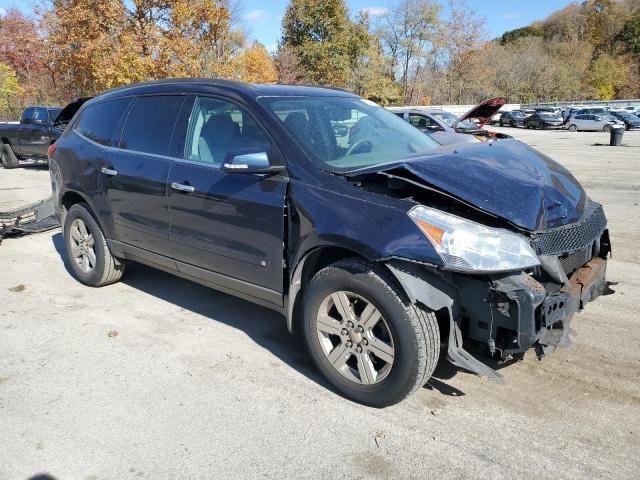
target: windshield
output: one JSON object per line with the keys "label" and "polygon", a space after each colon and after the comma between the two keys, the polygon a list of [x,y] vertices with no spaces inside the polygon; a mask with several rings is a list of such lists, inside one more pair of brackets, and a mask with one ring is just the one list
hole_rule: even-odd
{"label": "windshield", "polygon": [[522,117],[524,116],[523,112],[519,111],[512,111],[511,114],[512,117]]}
{"label": "windshield", "polygon": [[[442,121],[447,125],[451,127],[458,121],[459,117],[449,112],[444,111],[438,112],[433,112],[433,110],[430,114]],[[456,127],[462,129],[477,129],[475,123],[467,119],[459,123],[458,123]]]}
{"label": "windshield", "polygon": [[355,97],[263,97],[259,101],[281,121],[285,129],[296,139],[299,146],[314,160],[320,163],[322,168],[338,173],[375,165],[394,162],[405,157],[432,150],[440,145],[425,134],[395,114],[369,101]]}

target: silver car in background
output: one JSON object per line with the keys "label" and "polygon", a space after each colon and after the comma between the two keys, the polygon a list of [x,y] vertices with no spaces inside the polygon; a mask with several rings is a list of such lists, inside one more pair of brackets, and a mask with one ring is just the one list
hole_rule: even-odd
{"label": "silver car in background", "polygon": [[613,125],[623,124],[610,115],[590,114],[578,114],[571,117],[567,122],[568,130],[573,132],[578,131],[603,131],[608,132]]}
{"label": "silver car in background", "polygon": [[482,128],[486,123],[490,122],[492,117],[497,114],[501,107],[506,103],[506,98],[496,97],[484,101],[477,105],[460,117],[450,112],[441,109],[414,107],[409,106],[403,107],[389,107],[388,109],[428,135],[442,145],[448,145],[466,143],[475,143],[493,138],[508,138],[508,135],[488,131]]}

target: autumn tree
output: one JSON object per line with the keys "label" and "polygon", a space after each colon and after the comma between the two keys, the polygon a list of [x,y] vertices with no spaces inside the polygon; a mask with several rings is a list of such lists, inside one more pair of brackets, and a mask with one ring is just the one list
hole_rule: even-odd
{"label": "autumn tree", "polygon": [[313,0],[291,0],[283,17],[281,47],[293,53],[297,59],[297,65],[304,73],[304,81],[311,83],[347,87],[352,77],[352,69],[367,46],[368,33],[350,19],[349,12],[344,0],[328,0],[320,2]]}
{"label": "autumn tree", "polygon": [[43,13],[43,24],[49,45],[49,60],[61,73],[61,80],[69,96],[92,95],[113,85],[104,68],[114,57],[114,52],[119,52],[119,38],[126,25],[125,9],[123,0],[55,0],[52,4],[52,8]]}
{"label": "autumn tree", "polygon": [[15,8],[10,8],[0,20],[0,58],[28,83],[32,82],[34,76],[40,74],[43,68],[42,47],[42,40],[37,30],[37,25],[33,19],[27,17]]}
{"label": "autumn tree", "polygon": [[168,28],[165,34],[166,40],[165,44],[170,50],[175,63],[182,75],[189,76],[197,76],[201,77],[212,76],[233,77],[238,66],[235,61],[235,57],[244,45],[244,33],[233,25],[231,13],[227,0],[212,0],[204,2],[200,0],[173,0],[170,11]]}
{"label": "autumn tree", "polygon": [[304,68],[301,66],[298,58],[292,47],[279,45],[274,58],[274,64],[277,75],[278,82],[285,84],[297,84],[304,81],[305,73]]}
{"label": "autumn tree", "polygon": [[441,22],[439,18],[441,6],[433,0],[399,0],[399,2],[393,5],[387,14],[381,17],[376,23],[376,32],[380,39],[382,47],[390,60],[391,68],[399,82],[402,93],[406,102],[411,103],[416,84],[416,80],[420,75],[421,69],[426,68],[436,43],[441,36]]}
{"label": "autumn tree", "polygon": [[544,30],[539,26],[526,26],[505,32],[500,38],[500,44],[505,45],[516,42],[522,38],[531,37],[539,37],[544,35]]}
{"label": "autumn tree", "polygon": [[636,57],[636,59],[640,60],[640,11],[639,13],[630,18],[626,21],[621,30],[617,35],[616,39],[621,42],[622,42],[624,50],[628,53]]}
{"label": "autumn tree", "polygon": [[593,95],[597,98],[603,100],[609,100],[614,98],[618,89],[624,85],[624,79],[627,73],[627,66],[615,58],[607,54],[602,54],[594,61],[588,74],[588,83],[593,89]]}
{"label": "autumn tree", "polygon": [[591,0],[582,5],[586,14],[586,28],[585,35],[587,40],[593,45],[595,54],[606,53],[610,55],[614,54],[615,46],[615,38],[623,26],[624,22],[623,8],[618,3],[611,0]]}
{"label": "autumn tree", "polygon": [[244,34],[238,26],[238,18],[226,0],[92,0],[54,0],[50,8],[42,12],[42,23],[46,34],[50,63],[57,66],[69,97],[96,93],[109,88],[137,81],[179,76],[192,77],[219,76],[229,78],[238,78],[241,67],[238,57],[244,44]]}
{"label": "autumn tree", "polygon": [[404,99],[400,86],[395,79],[391,59],[385,55],[380,38],[372,34],[370,44],[353,67],[353,78],[351,86],[352,90],[357,94],[384,106],[403,103]]}
{"label": "autumn tree", "polygon": [[239,79],[251,83],[273,83],[277,81],[278,77],[273,60],[264,46],[256,41],[248,48],[241,53],[239,62],[240,66]]}
{"label": "autumn tree", "polygon": [[19,114],[21,108],[19,98],[23,92],[23,88],[19,85],[17,75],[11,66],[6,64],[0,63],[0,116],[4,119],[11,120]]}
{"label": "autumn tree", "polygon": [[478,15],[476,11],[468,6],[464,0],[449,0],[450,17],[446,25],[446,33],[442,48],[445,54],[448,66],[447,81],[450,103],[464,103],[470,99],[466,94],[465,90],[473,86],[477,81],[478,72],[483,70],[480,59],[476,54],[486,41],[485,18]]}

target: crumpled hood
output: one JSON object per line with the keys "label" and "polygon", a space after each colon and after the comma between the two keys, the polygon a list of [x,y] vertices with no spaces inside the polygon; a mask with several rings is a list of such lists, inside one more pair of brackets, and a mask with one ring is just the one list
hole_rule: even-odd
{"label": "crumpled hood", "polygon": [[425,185],[450,194],[492,215],[500,217],[525,230],[532,231],[548,229],[575,222],[582,216],[588,197],[579,183],[566,169],[550,158],[517,140],[501,140],[494,142],[440,148],[430,154],[376,167],[371,167],[351,172],[349,176],[378,172],[384,172],[406,177],[408,171],[414,180],[424,181]]}

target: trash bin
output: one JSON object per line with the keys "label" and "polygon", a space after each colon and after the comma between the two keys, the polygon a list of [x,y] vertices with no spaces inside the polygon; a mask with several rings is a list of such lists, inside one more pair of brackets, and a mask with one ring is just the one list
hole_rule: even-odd
{"label": "trash bin", "polygon": [[622,140],[625,128],[622,126],[617,125],[610,128],[610,146],[619,146],[622,144]]}

